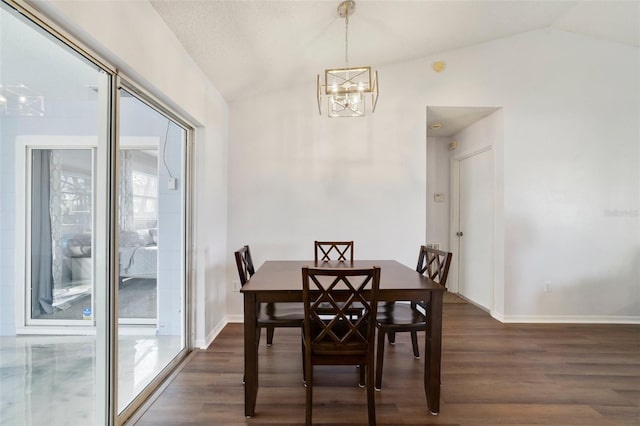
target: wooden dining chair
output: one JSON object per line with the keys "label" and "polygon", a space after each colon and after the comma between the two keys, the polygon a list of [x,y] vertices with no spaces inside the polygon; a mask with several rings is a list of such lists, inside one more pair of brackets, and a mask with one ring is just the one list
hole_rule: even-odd
{"label": "wooden dining chair", "polygon": [[[334,261],[348,261],[353,262],[354,258],[354,241],[314,241],[314,253],[316,266],[319,266],[317,262]],[[361,312],[361,307],[356,302],[349,310],[349,315],[358,316]],[[320,305],[320,311],[326,308],[329,314],[331,307],[326,302]]]}
{"label": "wooden dining chair", "polygon": [[[375,425],[374,356],[375,330],[380,271],[379,267],[360,269],[338,268],[314,268],[302,267],[304,309],[303,346],[304,355],[303,362],[306,391],[306,425],[311,425],[313,400],[313,365],[360,365],[360,384],[367,387],[368,425]],[[363,307],[361,315],[355,319],[347,311],[350,305],[357,302]],[[333,308],[333,315],[327,319],[324,307],[320,313],[318,310],[323,302],[328,302]]]}
{"label": "wooden dining chair", "polygon": [[[417,331],[423,331],[428,332],[429,324],[427,320],[427,312],[430,308],[430,301],[402,303],[391,302],[387,303],[381,303],[378,309],[376,325],[378,332],[376,367],[376,390],[381,390],[385,337],[387,336],[390,344],[395,344],[395,333],[400,332],[410,332],[414,357],[419,359],[420,355],[418,346]],[[420,250],[416,271],[427,276],[434,281],[445,286],[452,257],[452,253],[430,248],[423,245]]]}
{"label": "wooden dining chair", "polygon": [[[281,303],[262,303],[258,311],[257,320],[257,326],[258,334],[256,340],[259,344],[261,329],[266,327],[267,333],[267,346],[271,346],[273,341],[274,329],[281,327],[302,327],[304,315],[304,309],[301,303]],[[250,250],[249,246],[246,245],[234,253],[241,286],[244,286],[255,272]]]}
{"label": "wooden dining chair", "polygon": [[315,241],[315,263],[319,262],[335,260],[340,261],[349,261],[353,262],[354,258],[353,249],[354,245],[354,241]]}

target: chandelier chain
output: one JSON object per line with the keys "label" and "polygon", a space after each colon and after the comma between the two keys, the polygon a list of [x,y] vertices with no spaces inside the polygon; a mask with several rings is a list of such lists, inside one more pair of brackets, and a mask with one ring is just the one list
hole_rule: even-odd
{"label": "chandelier chain", "polygon": [[348,40],[349,20],[349,15],[348,10],[345,19],[345,64],[346,64],[345,68],[349,68],[348,51]]}

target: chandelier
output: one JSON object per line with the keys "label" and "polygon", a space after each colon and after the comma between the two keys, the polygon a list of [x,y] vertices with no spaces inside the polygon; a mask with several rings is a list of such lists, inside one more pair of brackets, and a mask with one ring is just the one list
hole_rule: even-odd
{"label": "chandelier", "polygon": [[322,116],[322,98],[327,97],[328,117],[361,117],[365,115],[367,101],[370,97],[371,107],[371,112],[375,112],[378,96],[378,73],[368,66],[349,68],[348,41],[349,18],[355,10],[355,2],[351,0],[345,0],[338,7],[338,15],[345,19],[345,67],[324,70],[324,84],[322,84],[321,75],[317,75],[317,99],[319,112]]}
{"label": "chandelier", "polygon": [[18,84],[14,85],[0,85],[0,115],[27,116],[44,116],[44,96],[23,84]]}

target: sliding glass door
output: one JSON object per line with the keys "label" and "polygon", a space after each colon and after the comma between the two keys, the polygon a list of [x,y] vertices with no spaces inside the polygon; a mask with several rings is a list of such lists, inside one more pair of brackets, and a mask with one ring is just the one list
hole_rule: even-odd
{"label": "sliding glass door", "polygon": [[0,425],[98,425],[122,423],[188,353],[187,328],[187,160],[189,128],[180,118],[106,64],[83,51],[17,4],[0,0],[0,255]]}
{"label": "sliding glass door", "polygon": [[148,384],[186,348],[185,330],[185,194],[186,129],[129,91],[122,89],[119,91],[120,105],[119,216],[118,221],[119,243],[118,330],[118,412],[122,412],[139,395],[144,391]]}

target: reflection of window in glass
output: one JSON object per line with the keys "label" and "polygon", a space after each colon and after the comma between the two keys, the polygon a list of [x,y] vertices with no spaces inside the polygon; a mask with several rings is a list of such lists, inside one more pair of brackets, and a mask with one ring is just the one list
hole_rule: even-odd
{"label": "reflection of window in glass", "polygon": [[120,230],[125,231],[142,230],[157,227],[158,213],[158,165],[157,150],[149,149],[129,149],[121,150],[120,213]]}
{"label": "reflection of window in glass", "polygon": [[63,233],[68,235],[76,233],[80,233],[89,232],[91,228],[91,217],[90,213],[91,207],[91,196],[92,191],[91,176],[81,175],[77,172],[65,169],[61,169],[60,174]]}
{"label": "reflection of window in glass", "polygon": [[83,320],[83,308],[88,308],[90,318],[93,268],[91,255],[93,235],[92,226],[93,198],[93,162],[91,149],[32,149],[31,189],[31,289],[32,319],[62,319]]}
{"label": "reflection of window in glass", "polygon": [[158,192],[157,177],[141,172],[133,170],[132,174],[133,192],[133,202],[134,216],[136,221],[150,221],[157,220],[158,214]]}

